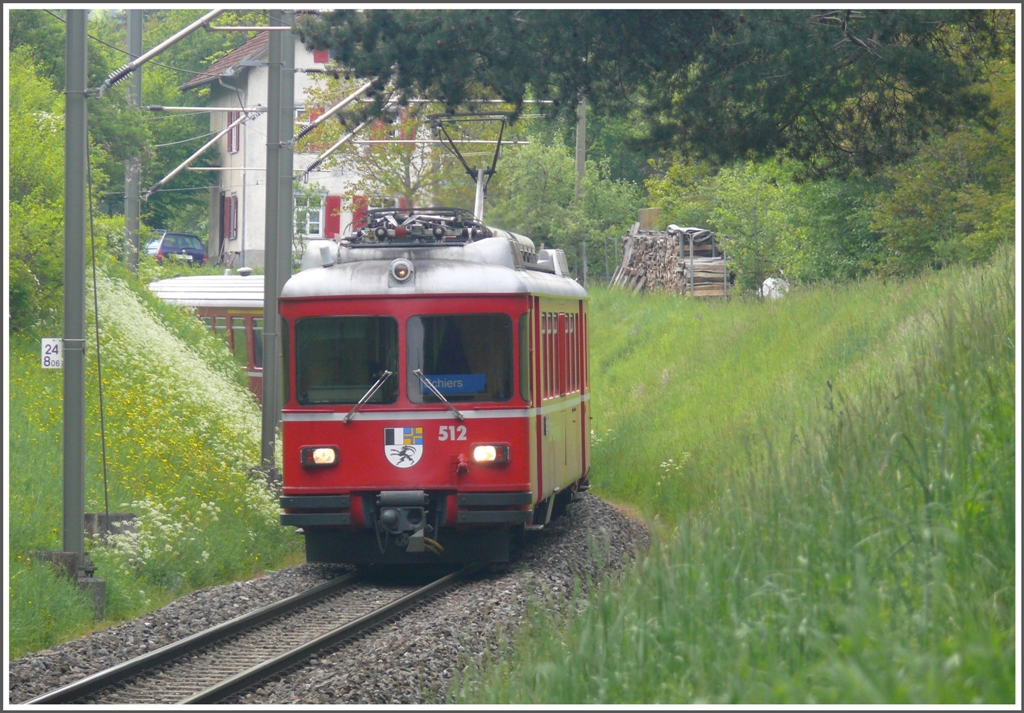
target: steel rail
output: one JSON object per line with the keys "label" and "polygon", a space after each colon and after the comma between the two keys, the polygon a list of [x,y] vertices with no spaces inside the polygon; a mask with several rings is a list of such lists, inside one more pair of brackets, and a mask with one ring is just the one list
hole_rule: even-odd
{"label": "steel rail", "polygon": [[483,564],[475,563],[466,566],[402,597],[376,610],[278,656],[231,677],[198,693],[181,700],[177,704],[214,703],[245,690],[258,682],[281,672],[325,649],[330,648],[371,628],[415,606],[424,600],[443,591],[467,576],[483,568]]}
{"label": "steel rail", "polygon": [[68,703],[134,676],[156,668],[168,662],[274,619],[292,610],[323,598],[353,583],[362,577],[359,571],[349,573],[267,606],[237,617],[154,650],[51,691],[26,702],[27,705],[40,704]]}

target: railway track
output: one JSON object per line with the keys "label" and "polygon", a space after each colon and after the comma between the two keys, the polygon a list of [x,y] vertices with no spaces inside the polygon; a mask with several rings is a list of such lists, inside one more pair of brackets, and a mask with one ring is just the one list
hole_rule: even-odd
{"label": "railway track", "polygon": [[365,581],[356,571],[276,603],[231,620],[29,700],[27,704],[56,704],[71,703],[132,705],[210,703],[223,700],[405,612],[459,583],[483,565],[470,565],[422,585]]}

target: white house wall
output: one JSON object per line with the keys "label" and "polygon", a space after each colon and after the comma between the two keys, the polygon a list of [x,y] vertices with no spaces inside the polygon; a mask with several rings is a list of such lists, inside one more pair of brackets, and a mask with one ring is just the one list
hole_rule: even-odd
{"label": "white house wall", "polygon": [[[228,136],[220,139],[221,168],[219,175],[221,192],[238,196],[238,238],[225,241],[222,247],[224,261],[234,266],[260,267],[264,264],[265,244],[267,113],[263,112],[242,124],[239,131],[240,147],[236,153],[228,153]],[[259,60],[261,66],[237,68],[235,76],[211,82],[211,105],[216,107],[267,106],[268,71],[265,57]],[[296,39],[295,62],[295,109],[305,111],[306,90],[315,84],[317,75],[299,71],[303,69],[322,68],[324,64],[314,62],[312,52]],[[345,195],[358,177],[341,167],[311,173],[308,185],[319,184],[330,195]],[[222,223],[218,203],[217,215],[210,215],[210,250],[215,252],[219,243]],[[296,177],[315,160],[318,154],[294,153],[293,166]],[[211,112],[211,131],[220,131],[228,124],[228,112]],[[348,225],[352,218],[350,202],[343,200],[341,222],[342,227]]]}

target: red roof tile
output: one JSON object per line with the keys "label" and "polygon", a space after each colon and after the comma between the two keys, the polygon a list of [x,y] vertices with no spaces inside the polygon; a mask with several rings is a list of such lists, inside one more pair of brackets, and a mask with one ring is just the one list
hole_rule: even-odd
{"label": "red roof tile", "polygon": [[268,53],[268,45],[269,32],[261,32],[257,35],[212,64],[206,70],[179,86],[182,91],[200,86],[216,80],[221,77],[230,76],[229,70],[237,67],[241,61],[257,59]]}

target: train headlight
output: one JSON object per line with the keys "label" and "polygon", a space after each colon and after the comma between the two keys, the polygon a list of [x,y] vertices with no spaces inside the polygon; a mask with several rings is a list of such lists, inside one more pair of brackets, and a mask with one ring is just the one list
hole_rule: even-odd
{"label": "train headlight", "polygon": [[339,458],[339,452],[336,446],[308,446],[300,449],[300,458],[302,466],[311,467],[323,467],[337,465]]}
{"label": "train headlight", "polygon": [[395,259],[390,266],[390,276],[397,282],[402,283],[408,281],[412,275],[413,271],[413,266],[410,261],[403,259]]}
{"label": "train headlight", "polygon": [[473,457],[473,461],[478,464],[503,464],[509,462],[510,458],[510,446],[507,444],[480,444],[474,446],[472,451]]}

